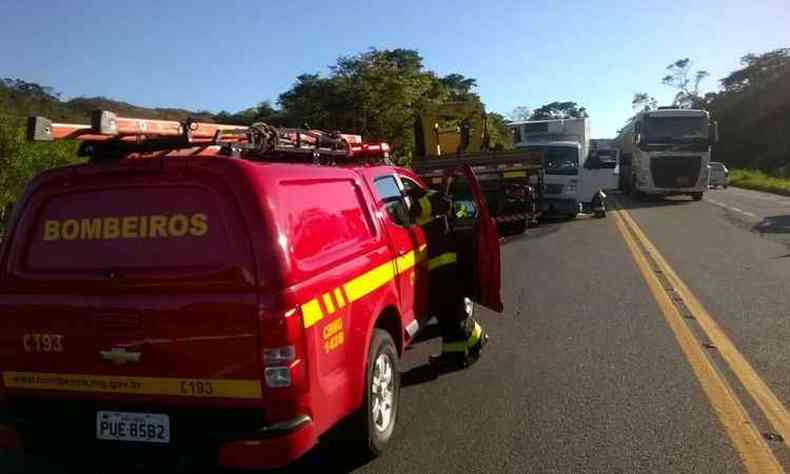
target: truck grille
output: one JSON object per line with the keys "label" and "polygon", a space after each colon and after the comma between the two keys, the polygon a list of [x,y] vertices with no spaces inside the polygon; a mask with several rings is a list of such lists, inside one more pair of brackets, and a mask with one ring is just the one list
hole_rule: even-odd
{"label": "truck grille", "polygon": [[547,194],[561,194],[563,190],[563,184],[559,183],[546,183],[548,184],[544,184],[544,193]]}
{"label": "truck grille", "polygon": [[651,158],[650,165],[651,172],[655,186],[661,188],[687,188],[696,186],[700,174],[701,166],[701,156],[664,156]]}

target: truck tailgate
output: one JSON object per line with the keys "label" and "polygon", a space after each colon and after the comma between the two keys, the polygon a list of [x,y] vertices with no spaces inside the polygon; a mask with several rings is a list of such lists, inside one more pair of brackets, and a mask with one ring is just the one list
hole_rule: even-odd
{"label": "truck tailgate", "polygon": [[246,228],[233,192],[223,180],[204,170],[188,169],[173,173],[166,172],[67,174],[43,182],[31,196],[14,232],[6,262],[0,301],[0,367],[4,389],[11,393],[111,399],[255,399],[261,397],[255,264]]}

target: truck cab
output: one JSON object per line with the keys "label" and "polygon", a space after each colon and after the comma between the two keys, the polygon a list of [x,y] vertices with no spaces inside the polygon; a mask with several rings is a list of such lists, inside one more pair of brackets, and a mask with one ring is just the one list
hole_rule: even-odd
{"label": "truck cab", "polygon": [[711,158],[711,147],[718,139],[718,127],[706,110],[661,107],[657,110],[638,112],[622,129],[615,140],[615,146],[620,150],[622,162],[622,184],[625,191],[637,197],[648,195],[662,196],[689,195],[695,200],[701,200],[708,185],[708,168]]}
{"label": "truck cab", "polygon": [[590,212],[603,207],[604,189],[613,189],[617,187],[616,168],[611,168],[605,163],[596,158],[591,159],[589,121],[586,117],[578,119],[567,119],[513,122],[508,125],[514,135],[514,146],[518,149],[522,149],[539,157],[544,164],[544,194],[543,205],[545,213],[572,217],[583,212]]}
{"label": "truck cab", "polygon": [[[293,462],[313,447],[321,436],[343,419],[355,417],[354,439],[373,454],[381,453],[391,438],[398,412],[399,357],[428,319],[427,240],[409,213],[406,186],[427,187],[412,171],[369,160],[386,157],[386,147],[308,131],[277,130],[270,140],[258,140],[272,129],[126,119],[105,112],[89,126],[61,125],[38,118],[31,120],[30,138],[47,140],[73,138],[84,140],[88,163],[47,171],[33,179],[14,210],[10,231],[0,250],[0,425],[11,428],[24,449],[34,452],[69,454],[112,453],[105,467],[130,455],[200,452],[207,463],[232,468],[273,468]],[[472,197],[481,215],[469,237],[474,254],[467,257],[478,272],[468,274],[469,298],[500,311],[498,246],[495,228],[469,169],[452,171],[472,181]]]}

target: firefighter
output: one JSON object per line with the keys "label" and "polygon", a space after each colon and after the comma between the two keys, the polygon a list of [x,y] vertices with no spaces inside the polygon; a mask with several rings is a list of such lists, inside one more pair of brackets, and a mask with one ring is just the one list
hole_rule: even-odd
{"label": "firefighter", "polygon": [[[417,190],[412,196],[412,212],[425,234],[428,248],[429,292],[428,301],[429,314],[437,318],[442,336],[442,353],[432,357],[431,362],[444,369],[452,370],[465,367],[476,361],[488,338],[480,324],[471,317],[471,301],[465,298],[463,277],[459,276],[457,246],[450,222],[451,218],[452,203],[449,198],[436,191],[423,192]],[[464,209],[458,211],[463,213]]]}

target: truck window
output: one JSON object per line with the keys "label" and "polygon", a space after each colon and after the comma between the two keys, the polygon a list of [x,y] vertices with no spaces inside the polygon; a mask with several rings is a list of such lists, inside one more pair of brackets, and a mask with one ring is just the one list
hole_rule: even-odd
{"label": "truck window", "polygon": [[388,215],[392,222],[399,226],[408,227],[411,223],[411,218],[409,213],[407,204],[393,175],[377,178],[374,182],[378,196]]}
{"label": "truck window", "polygon": [[574,175],[578,174],[578,151],[570,147],[546,146],[544,150],[544,158],[545,174],[556,175]]}

